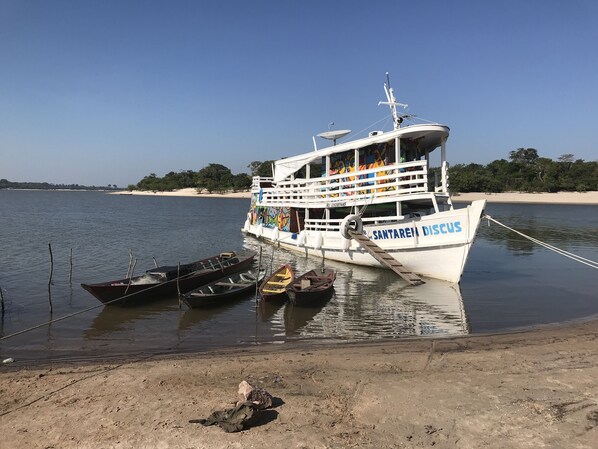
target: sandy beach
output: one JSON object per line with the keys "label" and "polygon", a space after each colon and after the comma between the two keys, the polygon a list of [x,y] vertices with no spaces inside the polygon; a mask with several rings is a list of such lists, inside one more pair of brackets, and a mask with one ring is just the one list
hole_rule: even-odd
{"label": "sandy beach", "polygon": [[[424,339],[330,345],[294,344],[257,346],[233,351],[162,358],[155,356],[133,361],[99,361],[20,367],[17,363],[0,367],[0,428],[2,447],[45,448],[344,448],[411,448],[415,447],[462,448],[593,448],[598,440],[598,320],[507,334],[440,339]],[[208,417],[214,411],[233,406],[239,383],[244,379],[266,389],[276,398],[273,409],[262,411],[256,425],[239,433],[226,433],[217,426],[205,427],[188,420]]]}
{"label": "sandy beach", "polygon": [[[463,193],[452,196],[453,202],[470,202],[475,200],[484,199],[491,203],[507,203],[572,204],[598,205],[598,191],[581,192],[536,193],[511,192],[503,193]],[[198,193],[194,188],[189,188],[168,192],[136,191],[131,191],[111,192],[111,194],[130,195],[171,196],[235,198],[251,198],[250,192],[234,192],[222,194]]]}
{"label": "sandy beach", "polygon": [[171,191],[143,191],[139,190],[110,192],[109,194],[120,195],[133,195],[156,196],[187,197],[201,197],[224,198],[251,198],[251,193],[247,191],[241,192],[217,193],[199,192],[194,188],[187,188]]}

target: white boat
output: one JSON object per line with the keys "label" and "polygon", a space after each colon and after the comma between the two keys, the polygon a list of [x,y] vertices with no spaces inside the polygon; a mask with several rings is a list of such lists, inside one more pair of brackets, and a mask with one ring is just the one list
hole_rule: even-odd
{"label": "white boat", "polygon": [[[392,88],[385,82],[384,87],[388,101],[379,103],[390,107],[394,129],[388,132],[372,131],[367,137],[337,144],[337,140],[348,134],[349,130],[331,131],[318,135],[334,142],[331,146],[275,161],[273,165],[273,177],[253,177],[250,209],[243,228],[243,232],[288,249],[327,259],[369,266],[382,266],[379,261],[350,231],[361,233],[408,270],[419,275],[459,283],[484,210],[485,200],[475,201],[463,208],[455,209],[450,198],[448,164],[446,158],[446,145],[450,127],[435,123],[403,123],[414,120],[415,116],[398,114],[397,108],[407,106],[396,102]],[[430,154],[440,148],[440,166],[431,180]]]}

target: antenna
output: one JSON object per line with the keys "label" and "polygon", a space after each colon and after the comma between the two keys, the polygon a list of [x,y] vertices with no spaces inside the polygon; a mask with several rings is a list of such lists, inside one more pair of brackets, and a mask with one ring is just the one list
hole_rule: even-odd
{"label": "antenna", "polygon": [[[317,135],[317,136],[328,140],[332,140],[333,141],[333,145],[336,145],[336,140],[342,137],[343,137],[351,132],[351,130],[331,130],[332,126],[334,126],[334,122],[329,122],[328,127],[329,131],[318,134]],[[315,140],[314,138],[314,147],[316,147]]]}
{"label": "antenna", "polygon": [[399,106],[405,109],[409,106],[406,104],[396,102],[394,95],[394,90],[390,86],[389,74],[390,73],[386,72],[387,82],[383,84],[385,92],[388,102],[379,102],[378,105],[387,105],[390,107],[393,118],[394,129],[398,129],[403,121],[402,117],[399,117],[396,107]]}
{"label": "antenna", "polygon": [[350,133],[352,131],[347,129],[345,130],[337,130],[329,131],[317,134],[317,136],[328,140],[332,140],[333,141],[333,145],[337,145],[336,144],[337,139],[341,138]]}

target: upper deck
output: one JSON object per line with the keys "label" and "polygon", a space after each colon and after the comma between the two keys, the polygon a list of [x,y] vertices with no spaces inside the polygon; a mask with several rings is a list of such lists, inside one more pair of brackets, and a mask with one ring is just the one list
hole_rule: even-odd
{"label": "upper deck", "polygon": [[[257,203],[261,206],[287,206],[301,208],[329,208],[412,200],[426,200],[434,203],[433,196],[448,198],[445,152],[445,145],[450,129],[445,125],[432,124],[428,125],[414,125],[356,140],[276,161],[273,178],[254,178],[252,192],[258,194]],[[431,185],[428,179],[429,167],[429,154],[438,147],[442,148],[441,176]]]}
{"label": "upper deck", "polygon": [[[274,168],[274,181],[281,181],[288,178],[302,168],[313,161],[334,155],[382,144],[390,144],[395,143],[396,147],[405,153],[412,153],[412,158],[405,154],[405,160],[415,159],[416,155],[420,156],[431,153],[435,149],[442,145],[448,138],[450,130],[448,126],[437,124],[419,124],[405,127],[386,132],[379,132],[375,135],[360,139],[346,142],[321,149],[275,161]],[[398,154],[395,160],[402,160]],[[396,145],[397,140],[401,141],[400,145]]]}

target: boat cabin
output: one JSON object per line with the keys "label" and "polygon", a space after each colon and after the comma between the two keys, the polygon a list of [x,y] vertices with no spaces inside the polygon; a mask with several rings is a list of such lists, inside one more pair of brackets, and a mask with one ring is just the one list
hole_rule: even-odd
{"label": "boat cabin", "polygon": [[[449,134],[449,127],[431,123],[430,125],[412,125],[384,133],[380,131],[373,132],[367,137],[276,161],[274,165],[274,177],[253,177],[250,224],[260,223],[267,227],[276,227],[282,231],[295,233],[305,229],[334,230],[343,218],[352,213],[361,213],[365,223],[372,219],[377,223],[452,209],[448,189],[448,179],[445,144]],[[430,154],[440,147],[440,170],[430,177]]]}

